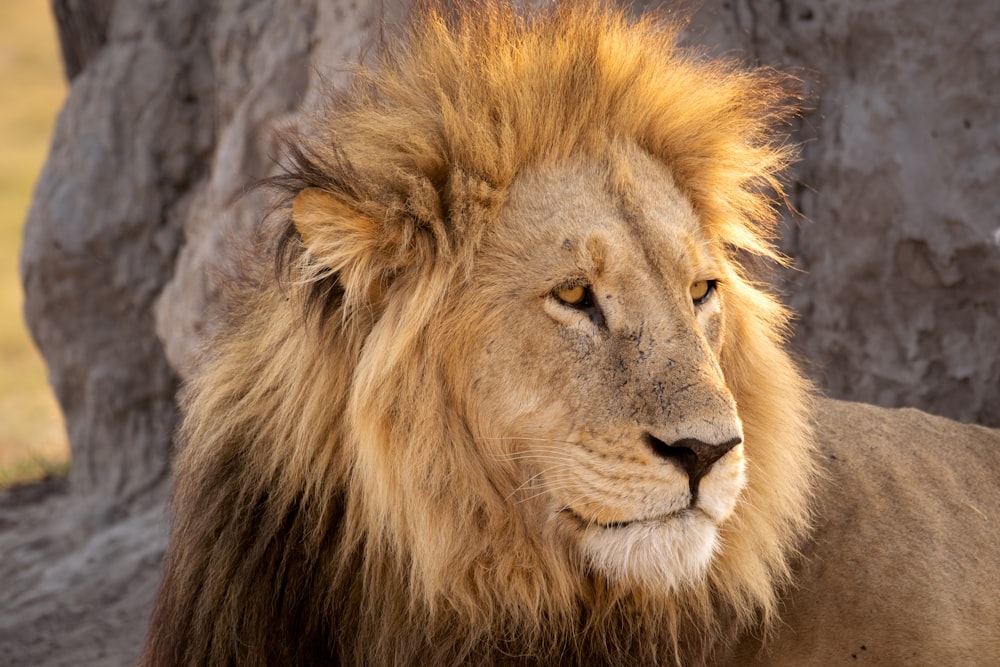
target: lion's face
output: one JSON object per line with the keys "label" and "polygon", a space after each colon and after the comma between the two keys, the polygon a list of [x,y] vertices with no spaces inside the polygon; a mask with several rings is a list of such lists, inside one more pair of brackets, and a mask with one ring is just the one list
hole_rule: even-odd
{"label": "lion's face", "polygon": [[726,266],[713,249],[697,217],[664,168],[637,150],[626,150],[612,160],[581,160],[571,166],[540,168],[518,179],[498,220],[483,240],[475,278],[451,312],[469,318],[452,354],[462,358],[458,393],[467,397],[468,424],[486,468],[514,467],[505,493],[529,528],[616,581],[670,590],[703,574],[717,545],[718,526],[731,515],[745,481],[741,423],[718,362],[723,336]]}

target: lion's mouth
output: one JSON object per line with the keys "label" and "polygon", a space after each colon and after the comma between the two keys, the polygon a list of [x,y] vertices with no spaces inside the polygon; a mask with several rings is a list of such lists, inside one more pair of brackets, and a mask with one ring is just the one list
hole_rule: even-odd
{"label": "lion's mouth", "polygon": [[602,522],[592,519],[587,519],[576,513],[572,508],[565,507],[560,510],[561,514],[571,519],[579,528],[584,529],[598,528],[608,530],[615,530],[640,525],[652,525],[665,523],[678,520],[693,514],[697,509],[690,507],[684,508],[676,511],[652,516],[620,521]]}

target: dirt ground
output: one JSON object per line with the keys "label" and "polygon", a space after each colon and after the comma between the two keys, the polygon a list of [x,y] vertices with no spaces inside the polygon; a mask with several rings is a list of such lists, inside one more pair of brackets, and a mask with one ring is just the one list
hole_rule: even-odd
{"label": "dirt ground", "polygon": [[139,652],[159,578],[161,560],[166,544],[167,526],[163,510],[164,489],[157,489],[138,499],[128,515],[114,516],[121,505],[95,497],[82,499],[67,493],[65,479],[49,479],[0,492],[0,581],[4,582],[0,602],[0,664],[7,667],[118,666],[134,664]]}

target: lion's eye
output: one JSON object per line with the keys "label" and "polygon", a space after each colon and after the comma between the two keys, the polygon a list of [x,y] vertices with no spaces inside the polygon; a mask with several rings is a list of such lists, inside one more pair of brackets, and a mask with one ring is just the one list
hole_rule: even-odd
{"label": "lion's eye", "polygon": [[576,285],[571,287],[565,287],[557,289],[554,293],[555,297],[561,302],[566,305],[577,307],[587,306],[590,301],[590,291],[588,287],[584,285]]}
{"label": "lion's eye", "polygon": [[704,304],[710,297],[715,290],[717,281],[713,280],[704,280],[693,283],[690,288],[690,294],[695,306]]}

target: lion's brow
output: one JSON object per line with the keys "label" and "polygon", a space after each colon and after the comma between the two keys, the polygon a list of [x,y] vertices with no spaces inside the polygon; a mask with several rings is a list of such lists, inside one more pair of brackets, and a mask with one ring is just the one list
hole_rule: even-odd
{"label": "lion's brow", "polygon": [[634,232],[638,232],[645,217],[637,187],[635,177],[626,157],[615,152],[611,152],[605,159],[607,173],[605,189],[614,204],[615,209]]}
{"label": "lion's brow", "polygon": [[607,244],[605,238],[601,235],[595,233],[591,233],[586,240],[586,249],[593,267],[594,274],[597,278],[604,274],[606,268],[607,254]]}

